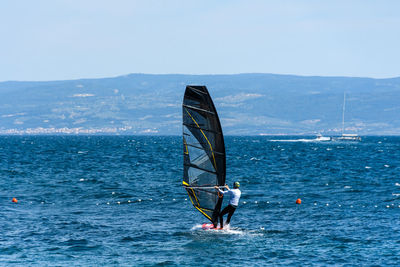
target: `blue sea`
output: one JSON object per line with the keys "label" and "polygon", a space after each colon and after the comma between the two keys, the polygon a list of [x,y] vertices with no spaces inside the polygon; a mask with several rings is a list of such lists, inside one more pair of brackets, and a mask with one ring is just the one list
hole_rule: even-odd
{"label": "blue sea", "polygon": [[[400,137],[363,137],[362,142],[314,142],[296,141],[297,137],[226,137],[227,167],[227,181],[229,185],[236,180],[241,183],[242,197],[238,208],[233,216],[229,231],[202,230],[200,225],[208,220],[194,209],[182,185],[182,153],[181,137],[107,136],[0,136],[0,266],[165,266],[328,266],[400,266]],[[294,204],[299,197],[302,201],[301,205]],[[13,203],[11,198],[16,198],[19,203]]]}

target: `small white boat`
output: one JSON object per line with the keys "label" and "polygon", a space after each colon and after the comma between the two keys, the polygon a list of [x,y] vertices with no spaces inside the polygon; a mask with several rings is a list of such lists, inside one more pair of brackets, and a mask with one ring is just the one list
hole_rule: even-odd
{"label": "small white boat", "polygon": [[332,140],[331,137],[322,136],[321,134],[318,134],[315,140],[316,141],[330,141]]}

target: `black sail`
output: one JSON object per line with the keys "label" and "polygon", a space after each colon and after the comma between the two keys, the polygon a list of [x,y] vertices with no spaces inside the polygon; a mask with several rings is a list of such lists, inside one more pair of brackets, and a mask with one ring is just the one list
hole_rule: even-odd
{"label": "black sail", "polygon": [[194,207],[215,225],[221,208],[222,198],[213,187],[225,185],[226,169],[226,163],[224,139],[220,122],[215,107],[207,89],[205,86],[190,86],[186,87],[182,108],[183,116],[183,135],[184,167],[183,184],[186,189],[192,203]]}

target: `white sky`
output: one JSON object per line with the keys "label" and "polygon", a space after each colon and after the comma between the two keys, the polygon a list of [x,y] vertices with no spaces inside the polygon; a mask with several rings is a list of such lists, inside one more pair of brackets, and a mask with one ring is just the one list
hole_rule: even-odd
{"label": "white sky", "polygon": [[135,1],[131,0],[68,0],[5,0],[0,2],[0,81],[15,80],[51,80],[108,77],[132,73],[171,73],[194,74],[265,73],[330,76],[355,76],[380,78],[400,76],[400,1],[392,0],[329,1],[313,0],[242,0],[200,0],[196,1],[184,0]]}

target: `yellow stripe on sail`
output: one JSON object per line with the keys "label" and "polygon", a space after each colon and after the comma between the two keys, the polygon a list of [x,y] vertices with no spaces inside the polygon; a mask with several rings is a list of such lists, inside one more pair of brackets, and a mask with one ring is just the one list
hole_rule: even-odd
{"label": "yellow stripe on sail", "polygon": [[201,210],[199,207],[195,206],[196,209],[198,210],[205,216],[210,220],[212,221],[211,217]]}
{"label": "yellow stripe on sail", "polygon": [[214,163],[214,167],[217,172],[217,168],[215,159],[213,151],[212,146],[209,141],[208,139],[196,121],[189,112],[186,108],[185,109],[188,114],[192,119],[199,129],[205,138],[209,145],[212,155]]}
{"label": "yellow stripe on sail", "polygon": [[190,199],[193,206],[195,206],[194,202],[193,202],[192,198],[188,192],[188,194]]}
{"label": "yellow stripe on sail", "polygon": [[187,155],[189,154],[187,144],[185,139],[183,136],[183,140],[185,147],[184,154],[188,154]]}
{"label": "yellow stripe on sail", "polygon": [[199,201],[198,203],[197,198],[195,194],[194,193],[193,189],[191,189],[193,193],[193,195],[194,195],[196,199],[197,205],[194,203],[192,198],[190,194],[189,193],[188,191],[188,195],[193,206],[197,209],[208,218],[210,217],[202,211],[201,211],[199,207],[198,209]]}
{"label": "yellow stripe on sail", "polygon": [[197,203],[197,205],[200,205],[196,195],[193,189],[191,189]]}

